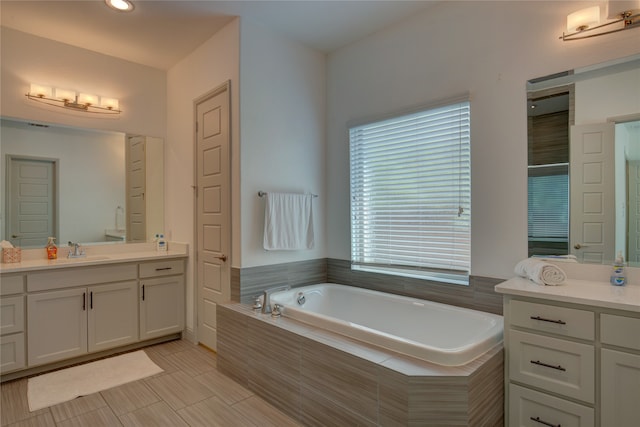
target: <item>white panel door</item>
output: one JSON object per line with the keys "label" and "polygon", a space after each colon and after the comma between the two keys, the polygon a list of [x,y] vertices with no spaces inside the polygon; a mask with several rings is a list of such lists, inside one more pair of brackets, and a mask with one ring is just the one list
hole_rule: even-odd
{"label": "white panel door", "polygon": [[9,213],[7,225],[7,235],[14,246],[29,247],[44,247],[49,236],[57,237],[56,224],[56,210],[55,206],[56,194],[56,166],[55,161],[47,159],[21,158],[9,156],[9,170],[10,184],[8,188],[9,193],[7,198]]}
{"label": "white panel door", "polygon": [[198,320],[197,338],[200,343],[214,350],[217,348],[216,307],[218,303],[230,300],[230,266],[227,258],[230,248],[230,117],[229,113],[230,107],[229,87],[227,83],[196,104],[196,185],[197,189],[196,208],[196,258],[197,268],[198,302],[197,316]]}
{"label": "white panel door", "polygon": [[570,134],[570,210],[571,214],[570,237],[570,250],[581,262],[600,263],[613,260],[615,256],[615,210],[614,141],[615,123],[603,123],[599,124],[572,126]]}
{"label": "white panel door", "polygon": [[628,226],[627,237],[627,262],[640,262],[640,161],[635,161],[628,161],[627,166],[627,186],[628,190],[627,213],[627,222]]}

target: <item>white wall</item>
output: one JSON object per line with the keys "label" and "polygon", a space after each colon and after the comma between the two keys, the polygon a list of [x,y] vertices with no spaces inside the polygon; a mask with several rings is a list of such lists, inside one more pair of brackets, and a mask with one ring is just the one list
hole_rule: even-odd
{"label": "white wall", "polygon": [[194,182],[194,100],[216,88],[227,81],[231,81],[231,110],[232,168],[232,189],[233,193],[232,212],[234,234],[239,226],[239,206],[236,193],[240,183],[239,150],[239,20],[235,19],[192,53],[167,71],[167,96],[170,101],[167,106],[167,134],[165,150],[166,173],[165,178],[165,236],[170,240],[188,243],[190,254],[187,272],[187,331],[193,331],[194,323],[194,285],[193,281],[194,255],[194,194],[192,186]]}
{"label": "white wall", "polygon": [[[0,35],[1,62],[0,87],[1,91],[0,114],[5,117],[20,118],[87,128],[118,131],[164,138],[165,134],[166,102],[165,71],[141,65],[2,27]],[[54,107],[47,107],[26,98],[25,94],[29,91],[31,82],[111,97],[119,99],[122,113],[114,117],[76,112]]]}
{"label": "white wall", "polygon": [[[58,169],[59,230],[57,244],[63,247],[69,241],[84,243],[105,241],[105,229],[115,228],[115,213],[117,206],[125,207],[125,135],[121,133],[88,131],[69,128],[40,128],[3,120],[0,130],[2,139],[1,150],[1,172],[6,164],[6,155],[32,156],[58,160]],[[5,189],[4,184],[0,190],[0,212],[4,213]],[[0,234],[5,235],[5,219],[3,214]]]}
{"label": "white wall", "polygon": [[[241,26],[241,147],[241,178],[239,195],[241,199],[241,230],[234,230],[234,245],[241,250],[240,259],[234,250],[233,266],[247,267],[321,258],[326,256],[326,243],[324,207],[327,203],[324,176],[332,171],[325,168],[325,55],[286,38],[254,22],[244,19]],[[313,250],[291,251],[267,251],[263,250],[264,200],[257,196],[258,190],[278,192],[313,193],[319,196],[313,200],[315,246]]]}
{"label": "white wall", "polygon": [[564,42],[558,39],[563,30],[567,14],[584,6],[586,2],[512,2],[457,1],[438,3],[425,12],[328,55],[328,125],[327,129],[328,253],[333,258],[349,259],[349,179],[347,121],[449,97],[467,91],[471,93],[472,219],[472,274],[497,278],[511,278],[515,263],[527,256],[527,139],[525,82],[529,79],[638,53],[638,31],[634,30],[582,41]]}

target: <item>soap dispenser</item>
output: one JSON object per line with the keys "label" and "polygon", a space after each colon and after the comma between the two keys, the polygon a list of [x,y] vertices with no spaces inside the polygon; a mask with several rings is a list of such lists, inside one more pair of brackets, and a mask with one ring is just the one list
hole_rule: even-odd
{"label": "soap dispenser", "polygon": [[611,285],[616,286],[622,286],[626,284],[626,274],[625,267],[624,258],[621,251],[619,251],[617,256],[612,266],[612,272],[610,277],[610,281]]}
{"label": "soap dispenser", "polygon": [[48,237],[48,241],[46,247],[47,259],[52,260],[58,259],[57,258],[57,247],[54,242],[55,241],[55,237]]}

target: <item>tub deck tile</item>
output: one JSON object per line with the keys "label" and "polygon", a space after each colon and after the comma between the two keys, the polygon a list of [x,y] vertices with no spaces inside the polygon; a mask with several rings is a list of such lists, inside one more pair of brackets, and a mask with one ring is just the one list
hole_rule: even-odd
{"label": "tub deck tile", "polygon": [[282,329],[276,325],[261,321],[254,318],[248,318],[248,366],[249,389],[259,395],[270,400],[272,404],[289,414],[293,414],[295,418],[299,418],[300,404],[300,375],[301,353],[301,336]]}
{"label": "tub deck tile", "polygon": [[307,339],[303,341],[301,372],[303,384],[315,390],[319,394],[326,396],[331,396],[331,400],[351,412],[366,418],[371,417],[371,414],[377,414],[377,400],[378,396],[377,379],[377,373],[378,365],[359,358],[331,347]]}

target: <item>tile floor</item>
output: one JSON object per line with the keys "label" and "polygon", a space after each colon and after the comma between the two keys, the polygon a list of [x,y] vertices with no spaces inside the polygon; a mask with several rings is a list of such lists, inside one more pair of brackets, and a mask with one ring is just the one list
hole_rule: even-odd
{"label": "tile floor", "polygon": [[23,427],[56,426],[60,427],[141,426],[226,426],[296,426],[300,425],[248,390],[216,370],[216,355],[208,350],[183,340],[177,340],[145,348],[148,356],[165,371],[151,377],[34,412],[29,412],[27,400],[27,378],[6,382],[0,386],[1,404],[0,409],[2,426]]}

